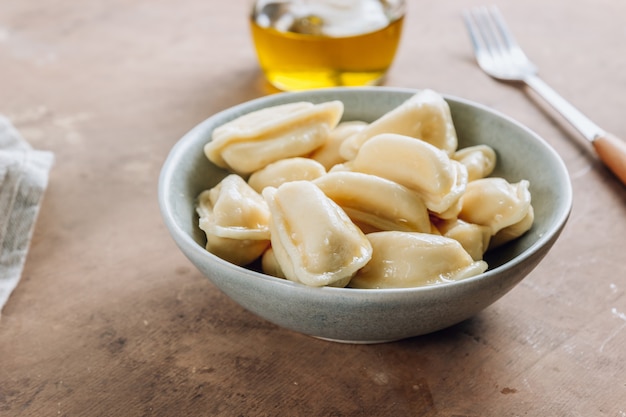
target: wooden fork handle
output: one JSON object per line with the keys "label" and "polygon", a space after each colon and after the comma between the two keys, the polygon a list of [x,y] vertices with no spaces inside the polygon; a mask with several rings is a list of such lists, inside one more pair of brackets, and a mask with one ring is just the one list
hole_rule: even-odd
{"label": "wooden fork handle", "polygon": [[592,143],[598,156],[602,161],[621,181],[626,186],[626,143],[619,138],[609,133],[605,133],[595,137]]}

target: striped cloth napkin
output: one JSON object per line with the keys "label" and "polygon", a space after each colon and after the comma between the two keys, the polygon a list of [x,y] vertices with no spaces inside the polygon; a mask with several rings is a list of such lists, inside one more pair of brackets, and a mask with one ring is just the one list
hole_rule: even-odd
{"label": "striped cloth napkin", "polygon": [[49,173],[53,163],[53,153],[46,151],[34,150],[21,136],[6,117],[0,115],[0,312],[20,279],[32,236],[42,197],[47,186]]}

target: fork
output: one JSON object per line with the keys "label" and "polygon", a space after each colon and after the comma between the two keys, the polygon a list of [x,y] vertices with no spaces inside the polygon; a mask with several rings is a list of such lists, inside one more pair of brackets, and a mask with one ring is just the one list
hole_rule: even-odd
{"label": "fork", "polygon": [[569,122],[584,137],[590,141],[601,161],[626,185],[626,143],[615,136],[602,129],[556,92],[537,75],[537,67],[529,60],[512,35],[498,9],[494,6],[488,7],[484,6],[464,11],[463,18],[470,37],[477,63],[482,70],[492,77],[501,81],[526,84],[542,97]]}

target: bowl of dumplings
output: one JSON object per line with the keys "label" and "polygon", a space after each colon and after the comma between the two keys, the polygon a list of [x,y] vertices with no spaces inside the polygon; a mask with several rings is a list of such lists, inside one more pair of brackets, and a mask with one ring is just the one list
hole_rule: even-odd
{"label": "bowl of dumplings", "polygon": [[159,204],[165,224],[180,250],[217,288],[247,310],[283,328],[322,339],[350,343],[376,343],[393,341],[434,332],[469,319],[501,298],[530,273],[550,250],[567,222],[572,204],[572,190],[566,167],[554,150],[537,134],[512,119],[482,105],[427,89],[420,90],[386,87],[328,88],[267,96],[224,109],[193,128],[174,145],[162,168],[159,180]]}

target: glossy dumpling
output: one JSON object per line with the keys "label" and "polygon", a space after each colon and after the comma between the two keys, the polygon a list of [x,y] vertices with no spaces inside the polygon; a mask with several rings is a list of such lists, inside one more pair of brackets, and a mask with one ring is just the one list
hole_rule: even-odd
{"label": "glossy dumpling", "polygon": [[354,160],[346,164],[351,170],[379,176],[398,183],[418,193],[428,209],[437,214],[446,214],[446,217],[454,217],[458,210],[454,209],[467,184],[467,169],[460,163],[449,158],[445,152],[426,142],[405,136],[394,134],[381,134],[370,139],[361,147]]}
{"label": "glossy dumpling", "polygon": [[457,149],[458,143],[456,131],[452,119],[449,106],[443,97],[435,91],[426,89],[417,93],[400,105],[373,122],[363,130],[352,136],[343,143],[340,149],[342,156],[348,160],[353,159],[362,145],[373,137],[383,133],[393,133],[421,139],[442,150],[450,155]]}
{"label": "glossy dumpling", "polygon": [[487,145],[482,144],[461,149],[454,153],[453,158],[454,159],[462,163],[468,169],[468,181],[471,181],[489,176],[493,171],[496,165],[496,154],[493,148]]}
{"label": "glossy dumpling", "polygon": [[341,144],[349,137],[362,130],[367,126],[367,123],[362,121],[350,121],[340,123],[332,130],[326,143],[314,151],[309,157],[319,162],[328,170],[329,170],[335,165],[345,162],[347,160],[341,156],[340,151]]}
{"label": "glossy dumpling", "polygon": [[268,187],[263,190],[263,195],[269,206],[271,214],[271,244],[277,261],[286,278],[310,286],[345,286],[356,272],[368,262],[372,254],[371,245],[361,230],[354,224],[343,210],[322,192],[320,188],[308,181],[295,181],[282,184],[279,188]]}
{"label": "glossy dumpling", "polygon": [[273,249],[270,246],[263,254],[261,260],[261,264],[262,270],[264,274],[269,275],[280,278],[286,278],[275,256]]}
{"label": "glossy dumpling", "polygon": [[218,166],[240,174],[246,175],[258,170],[271,163],[281,159],[307,155],[325,143],[332,129],[337,125],[343,114],[343,103],[339,101],[331,101],[319,104],[304,102],[297,102],[274,106],[255,111],[239,117],[217,128],[213,132],[211,141],[205,145],[204,152],[208,159]]}
{"label": "glossy dumpling", "polygon": [[523,235],[531,228],[534,221],[534,210],[531,204],[525,217],[516,223],[499,230],[492,238],[489,247],[491,249],[498,247]]}
{"label": "glossy dumpling", "polygon": [[277,187],[286,182],[300,180],[313,180],[325,174],[326,170],[324,166],[318,162],[309,158],[297,157],[277,161],[270,164],[260,170],[253,173],[248,180],[248,184],[259,193],[267,186]]}
{"label": "glossy dumpling", "polygon": [[366,236],[372,244],[373,252],[371,261],[357,273],[350,283],[350,287],[367,289],[384,288],[403,288],[424,286],[460,280],[483,273],[487,268],[487,264],[483,261],[474,261],[470,255],[464,250],[460,243],[453,239],[432,234],[390,231],[371,233]]}
{"label": "glossy dumpling", "polygon": [[381,230],[396,230],[426,232],[430,231],[431,226],[428,212],[424,203],[416,193],[401,185],[378,176],[358,172],[340,171],[327,174],[318,178],[314,182],[325,194],[342,207],[355,223],[367,225],[374,229]]}
{"label": "glossy dumpling", "polygon": [[491,231],[488,227],[470,223],[457,219],[441,221],[436,223],[437,229],[441,235],[458,241],[470,256],[476,261],[481,260],[485,252],[488,250],[491,239]]}
{"label": "glossy dumpling", "polygon": [[531,195],[529,189],[529,183],[526,179],[516,183],[510,183],[505,179],[497,177],[490,177],[469,182],[461,201],[461,210],[458,217],[467,222],[482,225],[488,227],[493,235],[505,228],[523,221],[529,214],[531,207]]}
{"label": "glossy dumpling", "polygon": [[228,261],[242,266],[250,263],[259,257],[269,245],[270,237],[270,231],[269,227],[270,213],[268,206],[262,196],[252,189],[242,178],[235,174],[231,174],[224,178],[218,185],[201,193],[198,197],[196,210],[199,216],[199,226],[206,234],[207,239],[206,250]]}

